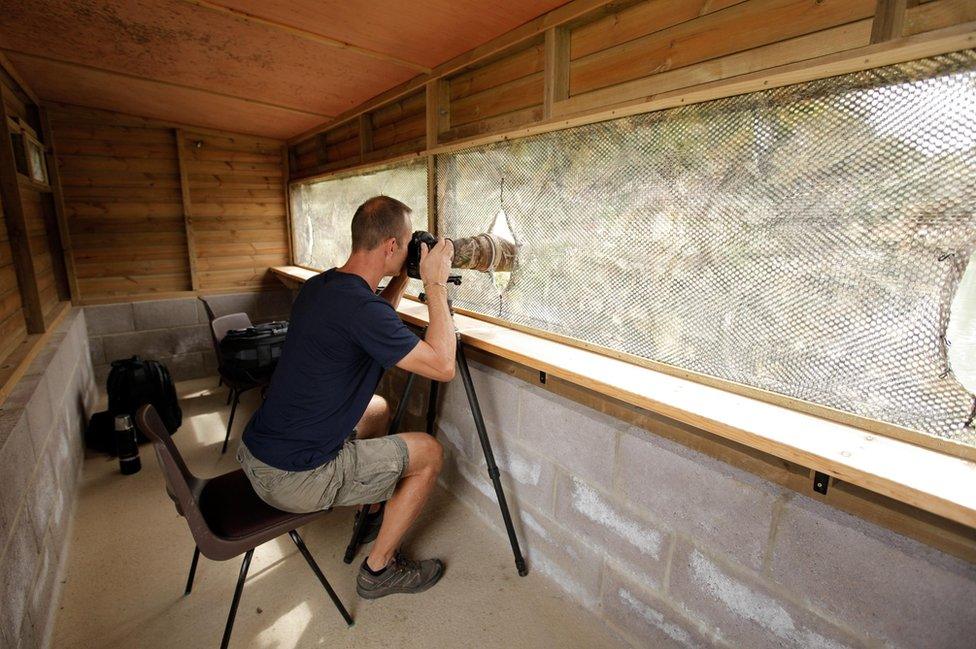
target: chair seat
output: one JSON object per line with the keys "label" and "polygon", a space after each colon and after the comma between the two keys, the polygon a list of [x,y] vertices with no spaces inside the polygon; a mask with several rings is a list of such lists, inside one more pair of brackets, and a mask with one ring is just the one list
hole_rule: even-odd
{"label": "chair seat", "polygon": [[237,539],[258,534],[276,528],[281,528],[280,535],[300,525],[316,514],[297,514],[283,511],[270,506],[255,493],[248,479],[241,469],[208,480],[200,495],[199,506],[202,514],[213,533],[227,539]]}

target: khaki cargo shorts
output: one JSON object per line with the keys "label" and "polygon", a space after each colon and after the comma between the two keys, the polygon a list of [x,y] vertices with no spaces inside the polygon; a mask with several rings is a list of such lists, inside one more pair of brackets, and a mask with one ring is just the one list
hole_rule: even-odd
{"label": "khaki cargo shorts", "polygon": [[381,502],[389,499],[408,465],[408,453],[406,442],[398,435],[360,440],[354,438],[355,432],[345,443],[333,460],[317,468],[305,471],[286,471],[268,465],[255,458],[242,442],[239,446],[237,458],[256,493],[269,505],[288,512],[303,513],[327,509],[334,506],[347,506]]}

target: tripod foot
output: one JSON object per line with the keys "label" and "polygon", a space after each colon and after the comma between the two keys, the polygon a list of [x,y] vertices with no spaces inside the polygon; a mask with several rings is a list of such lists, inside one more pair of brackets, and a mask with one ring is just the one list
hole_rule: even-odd
{"label": "tripod foot", "polygon": [[516,559],[516,566],[519,576],[523,577],[528,574],[528,570],[524,559],[520,557]]}

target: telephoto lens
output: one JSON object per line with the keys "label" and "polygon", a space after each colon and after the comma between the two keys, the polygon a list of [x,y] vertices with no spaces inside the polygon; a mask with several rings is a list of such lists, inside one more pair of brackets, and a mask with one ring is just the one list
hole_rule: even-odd
{"label": "telephoto lens", "polygon": [[[452,268],[476,270],[483,272],[511,272],[516,268],[518,246],[513,242],[493,234],[484,233],[473,236],[453,239],[454,253],[452,261]],[[421,243],[426,243],[430,249],[437,243],[437,238],[425,231],[415,231],[409,243],[406,266],[408,276],[417,279],[421,278],[419,271]]]}
{"label": "telephoto lens", "polygon": [[120,472],[124,475],[131,475],[141,470],[141,462],[137,442],[136,433],[130,416],[126,414],[120,414],[115,417],[115,429],[116,445],[120,468]]}

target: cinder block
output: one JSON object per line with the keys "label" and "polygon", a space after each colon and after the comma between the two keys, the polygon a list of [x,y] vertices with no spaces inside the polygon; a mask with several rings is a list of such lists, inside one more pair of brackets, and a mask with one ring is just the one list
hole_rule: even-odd
{"label": "cinder block", "polygon": [[733,570],[722,565],[699,549],[679,538],[671,565],[669,592],[673,600],[680,604],[691,618],[703,621],[710,632],[723,641],[737,647],[794,647],[801,649],[812,647],[835,649],[866,646],[855,638],[821,618],[783,598],[762,583],[758,577],[745,570]]}
{"label": "cinder block", "polygon": [[102,336],[101,338],[96,336],[88,339],[90,354],[90,361],[92,365],[101,365],[107,363],[105,356]]}
{"label": "cinder block", "polygon": [[603,615],[611,623],[638,641],[638,646],[655,647],[707,648],[715,645],[713,638],[706,634],[697,622],[690,620],[680,613],[658,593],[649,590],[626,578],[609,566],[605,570],[603,594],[601,602]]}
{"label": "cinder block", "polygon": [[44,375],[30,374],[22,377],[15,386],[5,402],[4,407],[22,408],[26,411],[31,438],[35,456],[40,457],[47,438],[50,432],[53,421],[52,403],[48,391],[48,385]]}
{"label": "cinder block", "polygon": [[746,565],[758,569],[761,565],[768,541],[774,504],[780,492],[776,487],[750,474],[668,440],[658,437],[636,428],[632,428],[622,436],[620,444],[617,491],[633,505],[648,512],[652,518],[678,531],[683,531],[703,544],[729,556]]}
{"label": "cinder block", "polygon": [[218,371],[218,364],[215,352],[209,352],[203,351],[201,354],[204,376],[216,375]]}
{"label": "cinder block", "polygon": [[131,357],[137,355],[145,359],[156,359],[173,355],[178,347],[174,334],[174,330],[154,330],[120,334],[103,337],[103,342],[105,357],[108,362]]}
{"label": "cinder block", "polygon": [[19,638],[21,626],[27,611],[27,598],[38,561],[38,551],[31,526],[29,509],[25,509],[14,526],[7,548],[0,565],[0,602],[4,602],[0,609],[0,626],[3,630],[3,634],[11,638]]}
{"label": "cinder block", "polygon": [[779,521],[771,562],[771,578],[809,600],[815,605],[891,646],[904,647],[972,647],[976,633],[976,566],[808,498],[798,495],[789,502]]}
{"label": "cinder block", "polygon": [[591,483],[609,488],[612,484],[614,461],[620,422],[612,418],[559,396],[534,387],[524,386],[521,391],[519,435],[526,445],[551,458],[570,472]]}
{"label": "cinder block", "polygon": [[258,321],[277,319],[289,319],[293,300],[292,293],[286,289],[272,291],[265,291],[258,294],[256,316]]}
{"label": "cinder block", "polygon": [[27,422],[26,412],[22,409],[9,409],[5,408],[0,411],[0,550],[12,531],[15,517],[27,492],[28,484],[36,462],[36,458]]}
{"label": "cinder block", "polygon": [[205,299],[210,306],[214,313],[215,317],[218,317],[232,313],[246,313],[251,318],[252,322],[256,322],[259,309],[260,293],[254,292],[243,292],[245,293],[218,294],[205,296]]}
{"label": "cinder block", "polygon": [[101,305],[84,307],[85,318],[89,335],[93,336],[134,331],[135,327],[132,303],[121,303],[123,304]]}
{"label": "cinder block", "polygon": [[[575,601],[592,610],[598,605],[602,559],[597,553],[543,514],[521,505],[517,508],[510,503],[510,509],[522,551],[531,571],[540,571]],[[446,486],[454,495],[470,505],[500,534],[500,538],[507,539],[493,488],[486,474],[461,459],[453,458],[445,479]]]}
{"label": "cinder block", "polygon": [[591,544],[602,549],[608,558],[621,564],[619,569],[628,573],[630,577],[647,587],[658,588],[662,587],[667,561],[667,551],[671,542],[671,533],[659,525],[651,522],[625,505],[620,499],[603,492],[574,477],[561,475],[557,482],[555,518],[568,528],[586,537]]}
{"label": "cinder block", "polygon": [[173,354],[175,355],[193,352],[206,351],[213,353],[213,341],[211,331],[208,325],[191,325],[193,326],[175,328],[171,330],[175,344]]}
{"label": "cinder block", "polygon": [[136,330],[146,330],[171,328],[198,324],[197,299],[193,298],[186,298],[182,299],[158,300],[136,302],[132,303],[134,318],[134,323]]}

